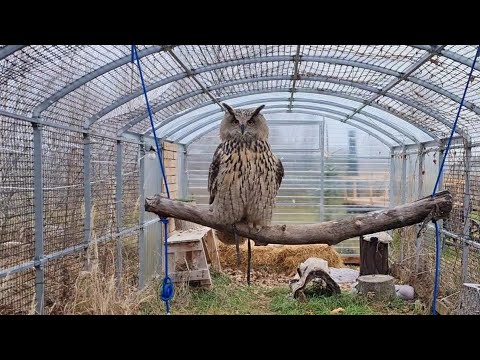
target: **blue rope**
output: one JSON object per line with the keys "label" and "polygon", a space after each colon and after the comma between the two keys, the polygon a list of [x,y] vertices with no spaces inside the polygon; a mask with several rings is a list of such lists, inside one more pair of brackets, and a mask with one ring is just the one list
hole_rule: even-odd
{"label": "blue rope", "polygon": [[[446,148],[439,171],[434,188],[432,192],[432,197],[435,195],[443,172],[444,166],[450,147],[457,125],[460,113],[463,106],[464,101],[477,59],[480,53],[480,47],[478,45],[476,55],[472,63],[470,72],[463,94],[454,123],[452,129]],[[440,264],[440,231],[437,223],[434,219],[433,221],[435,225],[436,247],[435,270],[435,275],[434,288],[432,310],[432,314],[435,315],[436,313],[436,305],[438,293],[439,278]]]}
{"label": "blue rope", "polygon": [[167,180],[162,159],[162,153],[159,144],[154,125],[153,116],[149,102],[147,94],[146,86],[144,81],[143,74],[139,57],[138,58],[138,53],[136,45],[132,45],[132,63],[134,57],[135,57],[139,71],[141,81],[146,104],[152,130],[155,142],[157,152],[160,165],[167,194],[167,197],[170,198],[170,194]]}
{"label": "blue rope", "polygon": [[[170,200],[170,194],[167,180],[162,158],[162,152],[160,148],[154,125],[153,116],[148,99],[147,92],[137,48],[136,44],[131,46],[131,60],[132,64],[136,60],[144,95],[148,113],[153,134],[160,166],[165,186],[167,196]],[[173,298],[175,290],[174,289],[174,283],[168,274],[168,219],[162,217],[160,220],[163,223],[164,231],[165,266],[165,276],[162,282],[160,297],[166,304],[166,313],[170,315],[170,306],[169,301]]]}
{"label": "blue rope", "polygon": [[165,302],[167,314],[171,313],[170,312],[170,308],[169,301],[173,298],[175,290],[174,287],[174,283],[172,279],[168,275],[168,250],[167,246],[168,232],[168,219],[162,217],[161,221],[164,225],[165,251],[165,276],[162,282],[162,288],[160,298]]}

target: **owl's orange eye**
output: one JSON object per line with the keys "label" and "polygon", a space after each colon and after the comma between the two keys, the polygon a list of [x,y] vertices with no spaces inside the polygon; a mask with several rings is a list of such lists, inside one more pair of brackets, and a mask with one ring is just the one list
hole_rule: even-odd
{"label": "owl's orange eye", "polygon": [[254,120],[251,119],[246,122],[250,125],[254,124]]}
{"label": "owl's orange eye", "polygon": [[231,124],[237,124],[240,122],[238,120],[234,118],[234,120],[233,118],[231,122],[233,123]]}

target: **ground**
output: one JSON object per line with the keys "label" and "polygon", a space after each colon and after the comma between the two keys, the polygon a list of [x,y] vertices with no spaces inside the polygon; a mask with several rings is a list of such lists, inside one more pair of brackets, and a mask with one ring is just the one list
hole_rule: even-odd
{"label": "ground", "polygon": [[[416,314],[421,314],[422,310],[418,303],[405,301],[397,299],[389,303],[377,303],[359,296],[351,294],[345,289],[339,296],[325,297],[308,294],[306,302],[300,302],[292,298],[289,289],[287,277],[277,276],[263,276],[257,273],[253,278],[252,285],[247,286],[243,276],[230,270],[228,273],[212,273],[213,286],[209,289],[193,288],[177,285],[175,296],[171,303],[172,314],[183,315],[187,314],[198,315],[202,314],[223,315],[277,314],[282,315],[322,315],[336,313],[343,315]],[[140,314],[165,314],[165,304],[156,296],[143,304],[140,310]],[[157,294],[159,285],[157,284]]]}

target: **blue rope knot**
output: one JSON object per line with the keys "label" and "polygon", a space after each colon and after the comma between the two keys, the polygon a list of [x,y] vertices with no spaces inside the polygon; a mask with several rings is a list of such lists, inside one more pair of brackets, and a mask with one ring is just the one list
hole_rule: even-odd
{"label": "blue rope knot", "polygon": [[165,218],[161,217],[160,220],[164,225],[167,225],[169,222],[168,218]]}
{"label": "blue rope knot", "polygon": [[168,302],[173,298],[175,290],[174,287],[174,283],[172,279],[167,275],[163,280],[162,283],[162,288],[160,296],[161,300],[165,302]]}

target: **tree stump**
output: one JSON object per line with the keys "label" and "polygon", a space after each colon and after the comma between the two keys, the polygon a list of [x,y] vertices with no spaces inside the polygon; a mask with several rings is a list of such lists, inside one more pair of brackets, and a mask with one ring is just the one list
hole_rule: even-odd
{"label": "tree stump", "polygon": [[376,300],[385,300],[387,301],[395,299],[395,292],[394,279],[392,276],[379,274],[381,275],[366,275],[358,277],[356,288],[359,294],[374,298]]}
{"label": "tree stump", "polygon": [[460,303],[459,307],[457,311],[457,315],[480,315],[480,284],[464,283],[461,290],[460,299]]}
{"label": "tree stump", "polygon": [[364,275],[381,274],[387,275],[389,270],[388,265],[388,245],[392,240],[389,234],[384,232],[361,236],[360,237],[360,276]]}

